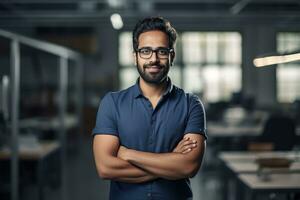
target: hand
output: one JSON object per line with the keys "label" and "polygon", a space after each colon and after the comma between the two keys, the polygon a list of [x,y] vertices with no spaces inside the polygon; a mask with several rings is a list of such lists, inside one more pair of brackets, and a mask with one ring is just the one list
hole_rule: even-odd
{"label": "hand", "polygon": [[125,146],[120,146],[119,148],[117,157],[122,158],[120,159],[126,160],[126,153],[128,149],[129,148],[123,147]]}
{"label": "hand", "polygon": [[188,137],[184,137],[178,144],[174,150],[172,151],[176,153],[180,153],[184,154],[188,153],[193,150],[193,149],[197,147],[197,141],[195,140],[190,140],[190,138]]}

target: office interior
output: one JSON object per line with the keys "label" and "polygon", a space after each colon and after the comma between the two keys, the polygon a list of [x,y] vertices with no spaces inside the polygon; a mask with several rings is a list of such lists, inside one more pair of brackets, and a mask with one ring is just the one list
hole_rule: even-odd
{"label": "office interior", "polygon": [[[101,0],[11,0],[0,2],[0,158],[0,200],[9,200],[95,199],[104,200],[109,198],[109,182],[98,177],[92,153],[92,139],[91,132],[95,124],[96,115],[101,98],[109,91],[117,91],[128,87],[136,82],[138,74],[133,64],[131,32],[137,21],[148,16],[162,16],[169,19],[178,32],[178,40],[175,47],[176,57],[169,74],[173,83],[188,92],[196,94],[203,102],[206,112],[208,138],[204,160],[198,174],[191,181],[195,199],[300,199],[300,34],[300,2],[295,0]],[[254,62],[256,58],[265,58],[262,66]]]}

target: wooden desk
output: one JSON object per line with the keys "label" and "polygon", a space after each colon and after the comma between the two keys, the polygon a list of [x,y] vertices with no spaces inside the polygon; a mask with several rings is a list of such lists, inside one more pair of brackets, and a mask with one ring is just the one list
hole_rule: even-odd
{"label": "wooden desk", "polygon": [[[56,142],[43,142],[33,148],[27,147],[28,148],[21,147],[19,150],[19,158],[21,162],[25,161],[36,162],[36,166],[37,166],[36,170],[37,182],[37,189],[39,200],[45,199],[44,198],[43,191],[45,183],[45,176],[47,175],[46,170],[48,162],[48,160],[51,156],[55,156],[55,153],[58,153],[59,148],[59,144]],[[1,149],[0,152],[0,162],[6,162],[10,160],[11,153],[9,149]]]}

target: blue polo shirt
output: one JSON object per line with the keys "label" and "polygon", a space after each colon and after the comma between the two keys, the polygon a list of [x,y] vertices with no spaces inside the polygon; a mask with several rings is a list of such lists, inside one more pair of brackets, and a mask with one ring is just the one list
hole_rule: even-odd
{"label": "blue polo shirt", "polygon": [[[137,83],[130,88],[117,92],[111,92],[105,95],[101,102],[98,110],[95,128],[93,130],[93,135],[98,134],[105,134],[114,135],[119,138],[120,144],[128,148],[146,152],[161,153],[172,152],[184,135],[188,133],[193,133],[202,134],[206,139],[206,127],[204,107],[198,97],[194,95],[186,93],[181,89],[173,85],[168,78],[168,88],[159,101],[154,110],[150,102],[142,93],[139,86],[139,78]],[[192,193],[189,179],[184,179],[173,181],[160,178],[155,180],[144,183],[134,184],[115,181],[111,181],[110,192],[110,200],[183,200],[192,199]]]}

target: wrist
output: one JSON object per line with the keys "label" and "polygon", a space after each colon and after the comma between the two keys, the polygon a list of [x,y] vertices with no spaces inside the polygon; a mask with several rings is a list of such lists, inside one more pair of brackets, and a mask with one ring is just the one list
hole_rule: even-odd
{"label": "wrist", "polygon": [[124,159],[129,162],[133,160],[132,157],[133,159],[133,155],[135,151],[135,150],[130,149],[126,149],[126,151],[124,153]]}

